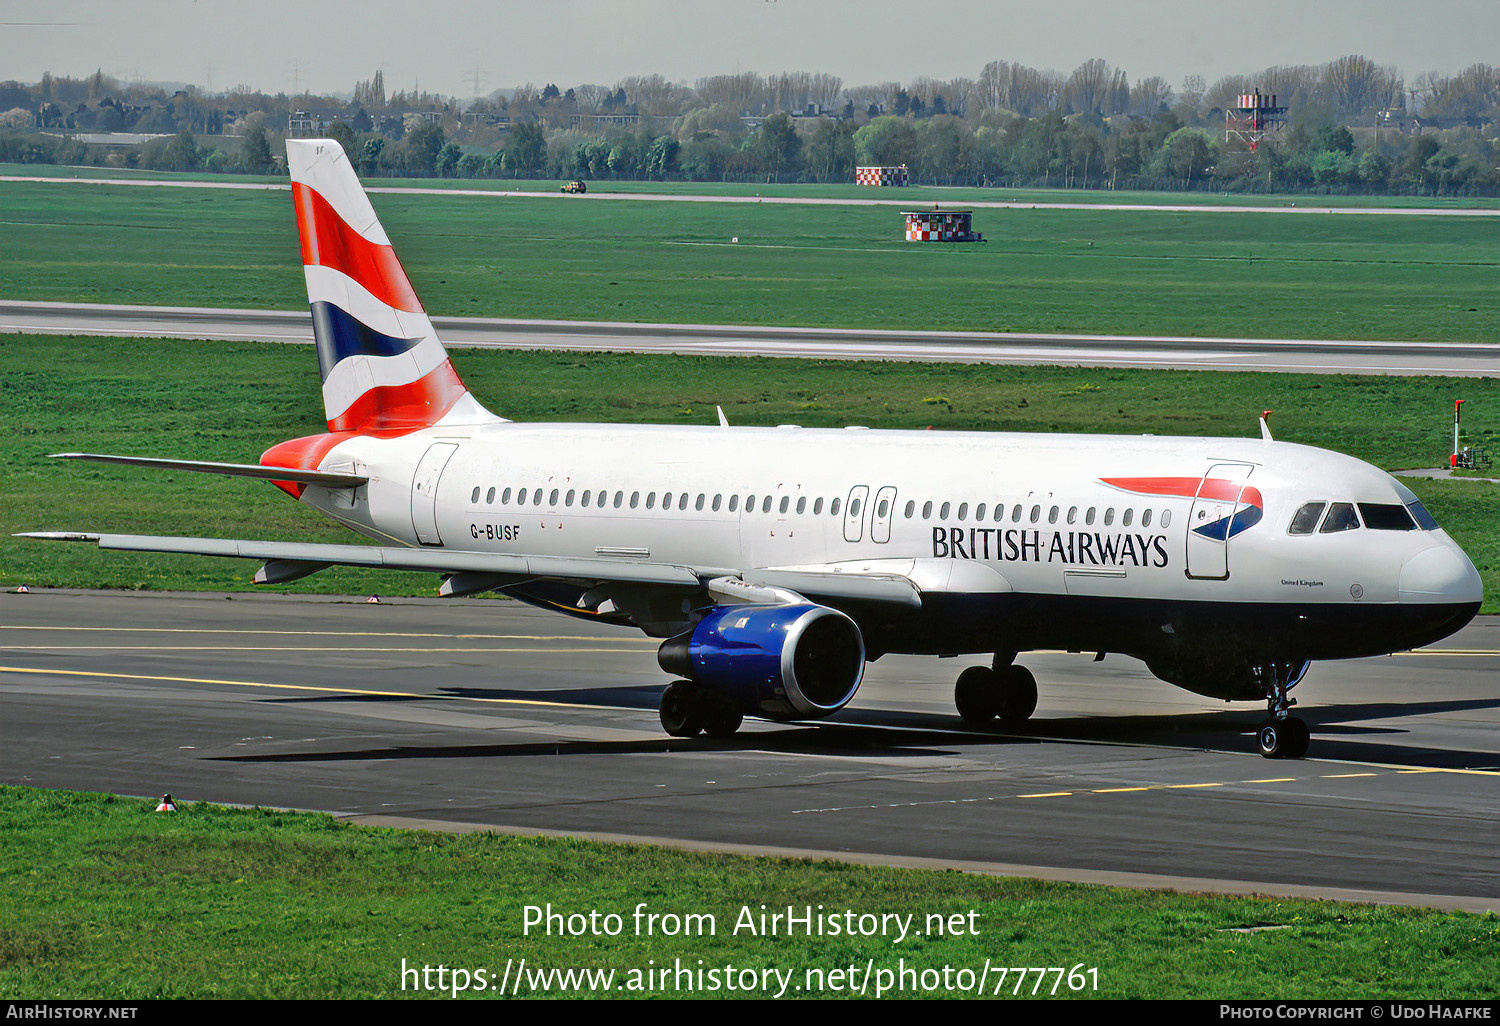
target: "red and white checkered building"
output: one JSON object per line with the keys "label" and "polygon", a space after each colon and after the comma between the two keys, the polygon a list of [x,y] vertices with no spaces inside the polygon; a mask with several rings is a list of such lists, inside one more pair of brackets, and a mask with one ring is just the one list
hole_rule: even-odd
{"label": "red and white checkered building", "polygon": [[907,165],[893,166],[856,167],[856,184],[879,187],[906,186],[910,185]]}
{"label": "red and white checkered building", "polygon": [[902,212],[906,222],[906,241],[931,241],[974,242],[983,241],[982,236],[972,231],[972,211],[957,211],[930,210]]}

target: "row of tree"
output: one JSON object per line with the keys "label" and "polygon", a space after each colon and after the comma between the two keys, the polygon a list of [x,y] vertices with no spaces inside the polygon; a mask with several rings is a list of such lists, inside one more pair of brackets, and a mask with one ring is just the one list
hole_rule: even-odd
{"label": "row of tree", "polygon": [[418,112],[436,113],[458,121],[462,115],[507,115],[512,121],[541,120],[550,130],[565,128],[576,115],[634,115],[671,120],[709,109],[726,108],[737,117],[815,111],[861,122],[883,115],[923,117],[953,115],[970,119],[1001,109],[1032,118],[1052,113],[1155,117],[1171,109],[1188,126],[1216,117],[1253,89],[1276,95],[1281,106],[1325,108],[1333,117],[1367,124],[1379,112],[1396,111],[1439,128],[1500,122],[1500,68],[1478,63],[1454,75],[1426,71],[1407,83],[1399,71],[1357,54],[1318,65],[1272,66],[1252,75],[1228,75],[1210,84],[1200,76],[1188,76],[1176,90],[1158,75],[1132,81],[1124,70],[1096,57],[1063,74],[1004,60],[990,61],[974,78],[930,79],[847,86],[835,75],[792,71],[766,76],[751,72],[703,77],[690,86],[657,75],[628,77],[611,86],[523,86],[464,101],[415,90],[388,92],[382,72],[356,84],[351,99],[330,96],[267,94],[244,84],[211,96],[191,84],[170,92],[157,85],[123,83],[100,72],[81,78],[45,75],[38,83],[0,82],[0,112],[26,112],[36,128],[85,131],[216,134],[258,111],[275,123],[295,110],[355,109],[385,115]]}
{"label": "row of tree", "polygon": [[[648,128],[597,135],[574,130],[548,132],[539,121],[516,124],[498,149],[463,146],[435,122],[422,121],[399,142],[337,124],[331,130],[366,177],[411,177],[802,182],[850,182],[857,166],[906,165],[914,182],[944,185],[1288,192],[1500,195],[1500,143],[1490,134],[1463,128],[1412,135],[1342,125],[1329,118],[1300,117],[1277,142],[1252,150],[1166,114],[1152,120],[991,112],[974,123],[951,115],[921,119],[880,116],[861,126],[838,119],[794,119],[781,112],[738,137],[715,131],[695,131],[685,138]],[[266,173],[285,172],[279,138],[257,126],[230,148],[205,146],[187,131],[127,150],[120,164],[158,170]],[[102,164],[104,151],[76,141],[0,131],[0,162]]]}

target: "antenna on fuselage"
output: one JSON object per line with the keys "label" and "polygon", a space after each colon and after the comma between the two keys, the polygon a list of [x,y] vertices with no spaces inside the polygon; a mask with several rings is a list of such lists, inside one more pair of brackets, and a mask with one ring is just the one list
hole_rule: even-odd
{"label": "antenna on fuselage", "polygon": [[1264,410],[1261,415],[1259,421],[1260,432],[1263,440],[1270,441],[1274,440],[1270,431],[1268,423],[1269,419],[1273,412],[1270,410]]}
{"label": "antenna on fuselage", "polygon": [[729,423],[721,405],[716,405],[716,410],[720,427],[729,427]]}

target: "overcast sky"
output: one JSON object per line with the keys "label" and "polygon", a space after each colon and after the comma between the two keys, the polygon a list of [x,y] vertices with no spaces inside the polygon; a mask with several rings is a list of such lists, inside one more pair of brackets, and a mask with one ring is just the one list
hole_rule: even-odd
{"label": "overcast sky", "polygon": [[184,81],[221,91],[242,82],[267,92],[347,92],[382,68],[388,92],[416,87],[464,98],[492,91],[522,84],[611,85],[625,76],[659,74],[683,83],[716,73],[806,71],[838,74],[848,86],[918,78],[976,77],[988,61],[1001,59],[1064,72],[1096,56],[1124,69],[1132,81],[1159,74],[1176,89],[1187,74],[1214,80],[1282,64],[1319,64],[1353,52],[1398,68],[1409,82],[1424,70],[1452,74],[1475,62],[1500,63],[1500,0],[1075,0],[1019,3],[1006,0],[381,0],[0,0],[0,80],[38,81],[43,72],[81,77],[99,68],[121,80]]}

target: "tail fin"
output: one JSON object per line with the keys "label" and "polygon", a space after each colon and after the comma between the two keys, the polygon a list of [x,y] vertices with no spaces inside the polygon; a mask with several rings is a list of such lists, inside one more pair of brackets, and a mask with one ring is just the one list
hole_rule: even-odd
{"label": "tail fin", "polygon": [[285,141],[329,431],[402,434],[444,421],[496,420],[473,399],[453,368],[340,144],[329,139],[290,139]]}

